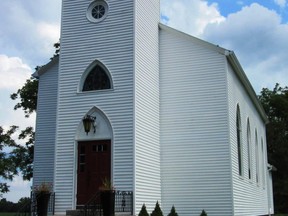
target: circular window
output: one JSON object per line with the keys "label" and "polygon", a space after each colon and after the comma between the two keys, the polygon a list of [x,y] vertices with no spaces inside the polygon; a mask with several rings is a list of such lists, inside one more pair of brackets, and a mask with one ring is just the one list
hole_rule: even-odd
{"label": "circular window", "polygon": [[87,16],[87,19],[91,22],[99,22],[105,19],[108,13],[108,4],[103,0],[95,0],[89,5],[86,16]]}

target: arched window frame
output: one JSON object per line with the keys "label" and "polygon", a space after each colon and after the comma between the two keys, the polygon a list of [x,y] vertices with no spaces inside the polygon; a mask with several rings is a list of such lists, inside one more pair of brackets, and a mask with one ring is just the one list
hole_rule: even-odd
{"label": "arched window frame", "polygon": [[255,129],[255,154],[256,170],[255,174],[256,178],[254,179],[256,179],[256,183],[259,184],[259,149],[258,138],[257,129]]}
{"label": "arched window frame", "polygon": [[[98,60],[95,60],[88,66],[82,75],[80,81],[78,88],[78,92],[88,93],[89,92],[102,91],[113,90],[113,83],[112,79],[111,74],[107,68],[103,63]],[[110,88],[102,89],[97,89],[93,90],[83,91],[83,88],[87,77],[93,70],[96,66],[97,66],[101,67],[107,76],[109,80],[110,84]]]}
{"label": "arched window frame", "polygon": [[265,188],[266,180],[266,169],[264,168],[268,167],[266,165],[266,159],[265,155],[264,144],[263,137],[261,137],[261,166],[262,178],[263,188]]}
{"label": "arched window frame", "polygon": [[247,153],[248,167],[247,165],[248,171],[248,176],[249,180],[251,180],[253,175],[252,168],[252,154],[251,137],[251,131],[249,118],[247,118]]}
{"label": "arched window frame", "polygon": [[240,108],[238,103],[237,107],[236,116],[236,128],[237,144],[237,148],[238,166],[238,172],[239,176],[243,176],[244,172],[243,171],[243,156],[242,151],[243,153],[242,138],[242,132],[241,117]]}

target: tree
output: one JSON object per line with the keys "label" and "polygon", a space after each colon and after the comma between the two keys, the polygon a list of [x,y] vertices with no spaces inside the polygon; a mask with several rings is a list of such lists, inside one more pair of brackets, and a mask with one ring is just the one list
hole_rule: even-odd
{"label": "tree", "polygon": [[[24,180],[29,180],[33,177],[32,171],[33,173],[32,164],[33,164],[34,136],[33,128],[29,127],[19,133],[18,140],[26,140],[24,144],[17,144],[14,139],[11,138],[18,129],[18,126],[11,126],[9,130],[5,131],[0,125],[0,175],[2,179],[12,181],[14,176],[19,174],[21,172]],[[5,182],[0,182],[0,194],[7,193],[9,190],[9,185]]]}
{"label": "tree", "polygon": [[146,208],[145,204],[143,204],[141,209],[138,215],[139,216],[149,216],[149,215]]}
{"label": "tree", "polygon": [[282,87],[277,83],[272,91],[267,88],[263,88],[259,96],[259,98],[265,110],[269,120],[269,122],[266,127],[267,144],[268,154],[268,160],[270,164],[274,165],[277,169],[273,174],[274,205],[276,213],[283,213],[288,212],[288,202],[287,204],[288,196],[288,132],[288,87]]}
{"label": "tree", "polygon": [[[25,84],[21,87],[23,88],[18,89],[16,93],[11,94],[10,97],[13,100],[20,99],[20,103],[19,101],[14,107],[14,110],[18,110],[16,109],[22,108],[25,114],[25,117],[29,117],[33,112],[37,110],[37,106],[38,88],[38,79],[32,76],[31,75],[30,79],[27,79]],[[54,44],[55,52],[51,60],[56,57],[60,55],[60,42],[58,42]],[[36,66],[35,70],[36,72],[43,66]],[[30,128],[28,129],[28,133],[29,135]]]}
{"label": "tree", "polygon": [[[38,81],[36,78],[32,77],[30,79],[26,80],[26,82],[21,89],[18,89],[16,93],[11,94],[10,98],[13,100],[20,99],[20,103],[19,101],[14,107],[14,111],[20,108],[24,109],[25,117],[29,117],[32,112],[36,111],[37,104],[38,86]],[[36,70],[40,69],[38,68],[40,67],[36,67]]]}
{"label": "tree", "polygon": [[[9,156],[4,150],[5,147],[8,146],[15,145],[15,142],[12,138],[11,140],[11,135],[16,131],[17,127],[15,126],[10,127],[10,128],[6,133],[4,130],[0,125],[0,176],[5,180],[12,180],[13,176],[17,173],[17,171],[13,162]],[[0,195],[9,191],[9,187],[7,184],[7,183],[0,182]]]}
{"label": "tree", "polygon": [[202,210],[201,214],[199,215],[202,216],[207,216],[207,212],[206,214],[205,210]]}
{"label": "tree", "polygon": [[[17,142],[12,138],[18,131],[20,127],[12,125],[6,132],[1,125],[0,128],[0,176],[3,180],[8,181],[12,181],[15,176],[21,173],[24,180],[30,180],[33,175],[33,163],[34,143],[34,139],[35,133],[32,127],[28,127],[21,131],[17,138]],[[14,93],[10,96],[12,100],[20,99],[20,102],[17,103],[14,108],[16,110],[20,108],[24,109],[25,117],[29,117],[36,109],[38,89],[38,80],[32,77],[30,79],[26,80],[26,82],[21,89],[18,89],[17,93]],[[5,182],[0,182],[0,195],[9,192],[9,185]],[[22,144],[18,144],[22,142]]]}
{"label": "tree", "polygon": [[[20,132],[18,136],[18,141],[22,140],[26,142],[23,144],[17,144],[15,140],[11,138],[19,128],[16,126],[11,126],[9,130],[5,132],[1,125],[0,127],[0,177],[5,180],[9,180],[12,181],[14,176],[21,173],[24,180],[30,180],[33,175],[33,166],[34,144],[35,133],[33,127],[28,127]],[[16,93],[11,94],[10,97],[13,100],[21,100],[14,105],[14,110],[22,108],[27,118],[34,112],[36,112],[37,108],[38,86],[38,79],[31,76],[20,89],[18,89]],[[0,182],[0,195],[9,191],[9,185],[5,182]],[[60,42],[56,42],[54,46],[56,50],[51,60],[56,57],[60,55]],[[37,71],[42,67],[38,66],[34,69]]]}
{"label": "tree", "polygon": [[0,200],[0,212],[15,212],[15,203],[8,201],[4,198]]}
{"label": "tree", "polygon": [[178,213],[177,213],[175,208],[174,205],[173,205],[169,214],[167,215],[170,216],[178,216]]}
{"label": "tree", "polygon": [[163,213],[158,202],[157,200],[157,202],[154,209],[151,214],[151,216],[163,216]]}

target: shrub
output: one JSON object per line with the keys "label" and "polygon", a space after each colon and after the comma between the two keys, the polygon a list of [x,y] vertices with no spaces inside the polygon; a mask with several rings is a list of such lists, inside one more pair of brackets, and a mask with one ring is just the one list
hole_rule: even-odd
{"label": "shrub", "polygon": [[139,216],[149,216],[148,212],[147,212],[145,204],[143,204],[141,209],[138,215]]}
{"label": "shrub", "polygon": [[174,205],[173,205],[169,214],[167,215],[170,216],[178,216],[178,215],[175,209]]}
{"label": "shrub", "polygon": [[158,202],[158,200],[153,211],[151,214],[151,216],[163,216],[163,213]]}
{"label": "shrub", "polygon": [[207,216],[207,212],[206,214],[205,210],[202,210],[202,214],[201,212],[200,216]]}

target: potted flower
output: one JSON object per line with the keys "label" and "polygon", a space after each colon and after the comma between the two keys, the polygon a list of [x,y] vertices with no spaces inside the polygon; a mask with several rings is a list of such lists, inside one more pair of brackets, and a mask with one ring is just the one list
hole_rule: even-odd
{"label": "potted flower", "polygon": [[102,184],[99,188],[100,192],[100,197],[103,210],[103,215],[106,216],[114,216],[115,210],[115,189],[113,185],[110,180],[111,179],[105,178],[102,180]]}
{"label": "potted flower", "polygon": [[37,209],[37,215],[40,216],[47,216],[49,200],[50,200],[50,196],[52,191],[52,185],[53,184],[44,182],[39,185],[37,185],[33,187],[33,191],[36,197]]}

